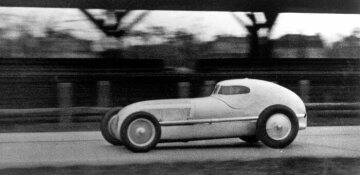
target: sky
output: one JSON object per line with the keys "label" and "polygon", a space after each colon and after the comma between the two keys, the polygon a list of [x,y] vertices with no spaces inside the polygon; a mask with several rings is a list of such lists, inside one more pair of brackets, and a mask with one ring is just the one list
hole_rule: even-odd
{"label": "sky", "polygon": [[[133,28],[136,30],[145,30],[152,26],[161,26],[169,31],[184,30],[196,34],[196,37],[202,40],[211,40],[217,35],[224,35],[245,36],[247,33],[245,28],[235,20],[231,12],[195,12],[173,11],[152,11],[138,24]],[[38,35],[43,35],[44,26],[49,25],[55,26],[58,30],[67,30],[79,37],[94,40],[100,40],[104,35],[90,22],[86,18],[78,9],[52,9],[30,8],[0,8],[0,27],[7,27],[26,23],[31,26],[32,32]],[[328,44],[339,40],[344,36],[348,36],[356,29],[360,29],[360,15],[328,14],[311,14],[286,13],[280,14],[270,35],[271,38],[278,38],[286,34],[295,34],[312,35],[319,34]],[[130,23],[134,17],[135,17],[144,11],[132,11],[124,20],[124,24]],[[235,13],[246,25],[250,23],[243,12]],[[256,15],[259,21],[265,21],[265,18],[261,13]],[[97,14],[101,14],[102,10],[93,10],[92,13]],[[15,32],[9,35],[17,36]]]}

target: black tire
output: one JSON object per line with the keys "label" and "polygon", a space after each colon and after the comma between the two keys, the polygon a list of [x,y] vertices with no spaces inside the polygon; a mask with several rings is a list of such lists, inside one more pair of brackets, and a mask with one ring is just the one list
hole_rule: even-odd
{"label": "black tire", "polygon": [[101,133],[105,140],[112,144],[117,146],[122,145],[122,142],[118,139],[110,132],[108,128],[109,128],[109,123],[112,117],[119,112],[120,108],[114,108],[107,112],[103,118],[102,118],[100,126]]}
{"label": "black tire", "polygon": [[[266,109],[261,113],[257,122],[256,130],[256,134],[259,139],[266,145],[272,148],[283,148],[291,144],[297,135],[299,128],[298,120],[294,112],[289,108],[285,106],[281,105],[276,105],[269,107]],[[284,114],[281,116],[285,116],[289,119],[291,126],[290,131],[282,138],[275,139],[270,136],[269,135],[267,130],[266,129],[266,125],[271,116],[275,116],[274,114]],[[278,130],[282,130],[283,129],[281,125],[280,126],[276,126]]]}
{"label": "black tire", "polygon": [[[125,119],[123,123],[120,131],[121,139],[126,147],[130,150],[134,152],[147,152],[156,146],[160,139],[161,133],[161,128],[159,123],[157,119],[152,115],[148,113],[144,112],[136,112]],[[152,135],[146,143],[142,143],[145,145],[138,145],[135,143],[133,143],[129,137],[129,126],[135,121],[137,122],[142,120],[147,123],[151,127],[153,126],[153,136]]]}
{"label": "black tire", "polygon": [[256,135],[252,135],[250,136],[240,136],[239,138],[244,141],[248,143],[255,143],[259,141],[259,140]]}

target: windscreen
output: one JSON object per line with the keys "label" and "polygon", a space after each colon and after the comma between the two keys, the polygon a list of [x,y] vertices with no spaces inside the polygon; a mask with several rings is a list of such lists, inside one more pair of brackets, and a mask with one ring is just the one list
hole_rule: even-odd
{"label": "windscreen", "polygon": [[242,86],[221,86],[220,90],[219,90],[218,94],[225,95],[229,95],[242,94],[246,94],[250,92],[250,89],[248,87]]}

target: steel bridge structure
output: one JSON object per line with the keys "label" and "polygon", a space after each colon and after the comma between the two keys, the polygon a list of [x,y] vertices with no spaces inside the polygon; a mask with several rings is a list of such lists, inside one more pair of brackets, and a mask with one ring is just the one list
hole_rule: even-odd
{"label": "steel bridge structure", "polygon": [[34,7],[57,8],[70,8],[93,9],[112,9],[135,10],[175,10],[198,11],[238,11],[261,12],[272,11],[280,13],[286,12],[305,13],[343,13],[360,14],[360,1],[356,0],[55,0],[24,0],[20,1],[8,0],[0,0],[0,6],[15,7]]}

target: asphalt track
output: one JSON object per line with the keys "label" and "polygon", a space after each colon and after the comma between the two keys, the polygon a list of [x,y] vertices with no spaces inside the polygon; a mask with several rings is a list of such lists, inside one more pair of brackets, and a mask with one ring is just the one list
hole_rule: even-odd
{"label": "asphalt track", "polygon": [[164,143],[160,144],[153,150],[147,153],[132,153],[122,146],[113,146],[109,144],[104,140],[99,132],[71,132],[49,133],[6,133],[0,134],[0,168],[56,166],[55,167],[81,165],[102,165],[135,164],[161,162],[180,162],[203,161],[222,161],[239,160],[243,161],[270,158],[305,157],[328,158],[341,157],[360,158],[360,126],[347,126],[345,127],[312,127],[308,128],[304,131],[300,131],[298,136],[292,144],[284,149],[275,149],[269,148],[260,143],[254,144],[250,144],[243,142],[239,139],[225,139],[201,141],[196,141],[185,143]]}

